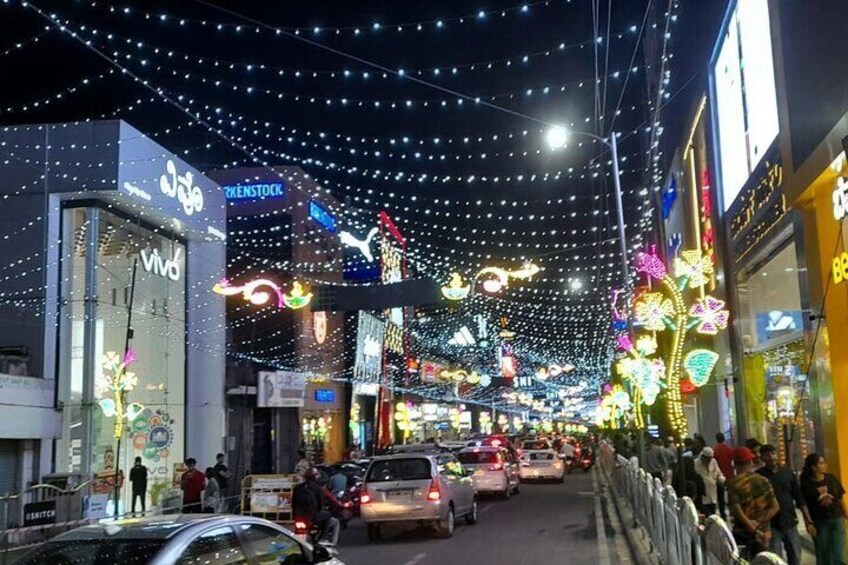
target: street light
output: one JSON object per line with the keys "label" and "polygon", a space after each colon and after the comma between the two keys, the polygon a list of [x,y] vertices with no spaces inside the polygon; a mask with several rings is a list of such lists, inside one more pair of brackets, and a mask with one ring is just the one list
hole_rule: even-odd
{"label": "street light", "polygon": [[[622,288],[627,294],[630,278],[629,261],[626,240],[622,195],[617,148],[617,133],[611,132],[609,137],[605,138],[589,132],[579,131],[568,131],[564,126],[556,125],[550,128],[545,136],[550,150],[556,150],[566,145],[569,134],[580,135],[591,138],[604,144],[610,149],[615,193],[620,247],[622,278]],[[638,439],[639,459],[644,462],[644,445],[643,436],[640,432]],[[628,330],[633,341],[633,325],[628,323]],[[678,460],[682,465],[681,448],[678,448]],[[629,297],[625,304],[630,304]]]}

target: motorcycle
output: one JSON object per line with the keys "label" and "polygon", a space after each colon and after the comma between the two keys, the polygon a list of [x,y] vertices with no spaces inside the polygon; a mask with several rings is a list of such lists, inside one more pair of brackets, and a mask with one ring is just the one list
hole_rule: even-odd
{"label": "motorcycle", "polygon": [[584,472],[589,472],[594,463],[594,458],[589,456],[584,456],[581,460],[581,467]]}

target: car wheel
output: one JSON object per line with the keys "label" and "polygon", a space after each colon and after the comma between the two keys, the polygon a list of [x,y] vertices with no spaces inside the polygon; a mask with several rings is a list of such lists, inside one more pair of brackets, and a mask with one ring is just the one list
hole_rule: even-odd
{"label": "car wheel", "polygon": [[443,538],[450,538],[453,536],[455,529],[455,514],[453,505],[451,505],[448,511],[447,518],[443,521],[439,522],[437,532],[438,537]]}
{"label": "car wheel", "polygon": [[381,537],[381,529],[379,524],[367,524],[367,537],[370,542],[376,542],[380,541]]}
{"label": "car wheel", "polygon": [[510,489],[508,482],[501,496],[505,500],[509,500],[509,499],[511,495],[511,487]]}
{"label": "car wheel", "polygon": [[473,502],[472,507],[470,511],[466,516],[466,521],[468,525],[473,525],[477,523],[478,519],[478,504],[476,498]]}

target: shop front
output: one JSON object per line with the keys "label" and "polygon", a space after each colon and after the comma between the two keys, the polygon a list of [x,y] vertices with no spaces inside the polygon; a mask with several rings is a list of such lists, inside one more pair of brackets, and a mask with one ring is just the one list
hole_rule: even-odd
{"label": "shop front", "polygon": [[346,436],[344,416],[344,387],[341,383],[324,380],[312,382],[307,385],[303,408],[301,410],[301,425],[302,445],[314,462],[336,462],[344,459]]}
{"label": "shop front", "polygon": [[[809,261],[809,284],[812,297],[811,309],[815,330],[809,340],[812,346],[809,386],[806,393],[818,407],[826,432],[819,435],[817,445],[828,461],[833,472],[841,472],[841,479],[845,482],[848,471],[848,449],[844,449],[848,436],[848,381],[844,378],[848,373],[848,350],[844,336],[848,335],[848,220],[848,160],[844,152],[839,152],[836,157],[799,195],[794,204],[804,218],[806,250]],[[795,421],[801,426],[804,422],[799,418]]]}
{"label": "shop front", "polygon": [[173,486],[187,456],[197,458],[199,466],[210,465],[223,446],[223,361],[225,322],[223,305],[209,296],[212,286],[224,274],[225,230],[223,198],[217,185],[122,121],[45,127],[34,134],[49,138],[56,178],[75,178],[74,182],[50,183],[50,231],[60,243],[49,248],[46,277],[59,307],[57,331],[46,335],[45,349],[56,351],[58,377],[57,396],[63,430],[56,444],[55,471],[75,473],[92,481],[92,507],[105,508],[119,486],[121,511],[128,510],[129,481],[124,481],[137,456],[149,470],[146,506],[161,503]]}

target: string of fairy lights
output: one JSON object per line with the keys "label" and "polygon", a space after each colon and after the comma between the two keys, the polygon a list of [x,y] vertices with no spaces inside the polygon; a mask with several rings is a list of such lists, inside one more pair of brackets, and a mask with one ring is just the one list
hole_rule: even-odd
{"label": "string of fairy lights", "polygon": [[[430,184],[461,183],[471,186],[499,184],[529,185],[536,182],[597,179],[609,165],[597,162],[549,173],[533,172],[490,175],[482,171],[460,174],[438,174],[354,165],[352,159],[442,163],[453,161],[521,160],[531,155],[544,156],[543,149],[508,149],[509,144],[526,147],[527,138],[538,139],[543,131],[520,130],[473,136],[451,135],[430,137],[331,132],[251,119],[230,112],[191,93],[162,89],[211,126],[231,132],[238,143],[263,161],[299,163],[308,170],[324,170],[327,178],[308,178],[312,183],[349,197],[352,203],[389,210],[413,244],[406,256],[419,273],[442,281],[454,270],[470,272],[491,262],[530,257],[544,269],[532,283],[511,285],[503,297],[478,297],[467,306],[469,311],[482,312],[492,322],[506,313],[517,332],[516,345],[529,360],[543,361],[539,346],[548,341],[579,367],[590,367],[593,381],[601,377],[606,351],[587,355],[586,347],[575,346],[568,333],[609,311],[603,293],[616,278],[615,230],[611,228],[608,209],[585,209],[585,203],[597,202],[599,196],[580,193],[563,198],[481,199],[458,195],[446,198],[407,188]],[[201,57],[148,44],[140,37],[135,53],[112,50],[113,56],[139,73],[158,69],[179,77],[180,70],[142,61],[155,55],[199,66],[192,74],[199,84],[227,90],[228,99],[249,107],[251,95],[302,96],[211,78],[210,71],[236,71],[249,76],[256,72],[296,79],[380,79],[380,84],[390,76],[377,72],[367,77],[362,70],[295,69]],[[331,28],[280,28],[298,34],[379,37],[389,31],[444,30],[472,23],[479,25],[495,17],[520,17],[555,4],[571,3],[550,1],[434,21]],[[496,73],[527,67],[536,59],[605,40],[633,40],[626,32],[586,41],[560,44],[556,48],[509,58],[411,69],[400,74],[464,79],[478,70]],[[255,250],[254,241],[268,236],[267,230],[231,234],[230,247],[261,269],[320,275],[323,268],[340,266],[319,257],[312,261],[275,261],[271,249]],[[194,25],[227,35],[275,35],[263,27],[207,22],[90,2],[86,6],[179,29]],[[331,107],[335,102],[348,108],[373,106],[383,109],[438,107],[475,107],[467,98],[395,99],[365,100],[310,96],[294,99]],[[86,89],[108,79],[126,80],[112,69],[84,77],[61,92],[0,110],[13,115],[41,112],[49,105],[85,95]],[[410,331],[421,341],[435,341],[457,328],[449,313],[422,323],[414,321]],[[290,367],[293,360],[287,350],[295,340],[281,342],[252,352],[251,357],[273,366]],[[232,324],[240,328],[256,319],[270,320],[275,312],[239,306]],[[553,94],[556,88],[551,85],[487,96],[490,101]],[[188,120],[150,135],[165,139],[209,127]],[[154,96],[122,104],[100,115],[127,115],[159,100]],[[608,338],[607,328],[594,324],[578,337],[591,346],[602,345]],[[3,239],[11,239],[44,221],[39,217],[4,226]],[[43,258],[37,254],[0,266],[0,279],[28,275],[10,274],[23,263],[39,264]],[[281,238],[292,244],[309,244],[314,232],[292,230]],[[111,42],[130,44],[132,40],[88,27],[82,30]],[[0,54],[22,53],[53,29],[47,28],[40,34]],[[638,210],[644,216],[652,201],[632,182],[628,194],[645,197]],[[315,156],[318,152],[337,154],[350,164],[328,163]],[[622,71],[610,71],[601,81],[615,80],[640,70],[635,67]],[[359,178],[365,189],[336,179],[340,174]],[[605,251],[569,253],[569,249],[585,244]],[[374,224],[344,216],[359,231]],[[623,154],[624,161],[643,161],[642,151]],[[207,144],[180,148],[182,155],[209,148]],[[558,303],[573,305],[582,303],[577,314],[568,314]],[[582,88],[595,83],[591,79],[567,83]],[[471,146],[492,146],[492,150],[456,151]],[[337,327],[327,337],[334,342],[341,339]],[[632,104],[624,109],[637,114],[645,109]],[[282,327],[267,335],[275,339],[283,337]],[[475,389],[468,400],[480,398],[486,392]],[[624,174],[642,172],[640,162]],[[350,375],[332,374],[328,378],[350,379]],[[236,275],[250,273],[250,262]],[[653,140],[657,126],[646,128]],[[589,243],[578,243],[588,236],[596,238]],[[431,387],[416,387],[410,390],[421,392]],[[2,148],[18,152],[29,148]],[[23,273],[38,273],[40,266]],[[576,219],[578,227],[565,227]],[[551,322],[559,327],[551,335]]]}

